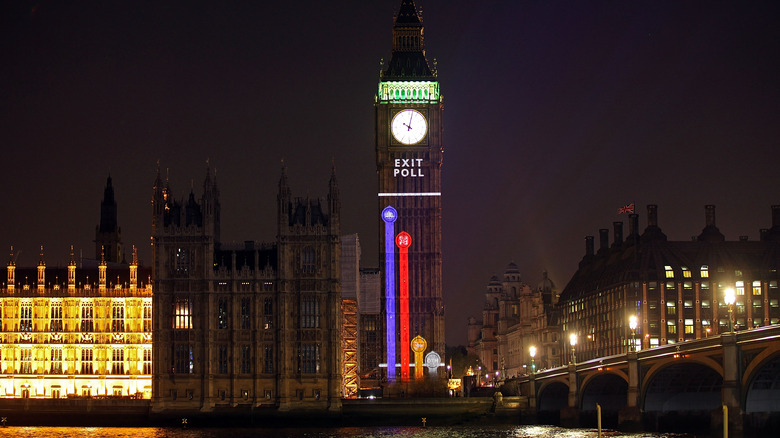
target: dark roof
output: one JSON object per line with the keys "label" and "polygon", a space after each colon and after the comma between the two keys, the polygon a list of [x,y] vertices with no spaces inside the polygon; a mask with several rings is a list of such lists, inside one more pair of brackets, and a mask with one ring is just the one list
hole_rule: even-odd
{"label": "dark roof", "polygon": [[417,11],[415,4],[413,0],[402,0],[400,8],[395,21],[396,25],[400,24],[407,25],[413,25],[415,24],[420,25],[422,24]]}
{"label": "dark roof", "polygon": [[671,266],[675,271],[675,278],[680,278],[682,266],[691,271],[692,280],[700,280],[701,266],[707,266],[710,274],[722,269],[730,275],[734,275],[734,270],[740,270],[745,278],[759,279],[778,278],[776,270],[780,264],[780,242],[768,241],[709,241],[703,240],[681,241],[669,241],[659,239],[643,242],[638,245],[625,245],[617,251],[613,251],[606,255],[593,257],[589,262],[583,261],[561,294],[561,301],[571,300],[577,296],[613,287],[631,281],[665,281],[665,266]]}

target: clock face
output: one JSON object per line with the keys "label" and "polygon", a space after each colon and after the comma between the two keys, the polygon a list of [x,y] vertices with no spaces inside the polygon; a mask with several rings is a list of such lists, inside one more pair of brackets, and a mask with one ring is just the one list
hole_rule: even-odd
{"label": "clock face", "polygon": [[399,112],[393,117],[391,124],[391,130],[394,137],[397,141],[403,144],[408,145],[419,143],[425,136],[427,132],[427,122],[423,114],[418,111],[411,109],[407,109]]}

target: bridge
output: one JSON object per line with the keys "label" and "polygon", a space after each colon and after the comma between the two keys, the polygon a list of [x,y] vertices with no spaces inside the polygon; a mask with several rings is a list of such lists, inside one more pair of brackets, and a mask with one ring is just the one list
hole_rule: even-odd
{"label": "bridge", "polygon": [[517,385],[522,395],[528,396],[528,412],[541,422],[559,423],[568,426],[595,426],[596,404],[601,406],[603,419],[609,426],[627,429],[675,430],[688,429],[693,431],[722,430],[722,405],[728,406],[729,429],[737,436],[745,432],[780,428],[780,326],[774,325],[695,340],[581,362],[573,362],[566,366],[541,371],[506,382]]}

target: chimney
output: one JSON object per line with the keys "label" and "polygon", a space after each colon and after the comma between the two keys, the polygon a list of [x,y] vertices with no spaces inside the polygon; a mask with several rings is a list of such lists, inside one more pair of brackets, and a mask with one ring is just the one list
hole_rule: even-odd
{"label": "chimney", "polygon": [[586,251],[585,255],[589,257],[594,255],[594,236],[586,236],[585,239],[585,251]]}
{"label": "chimney", "polygon": [[709,204],[710,205],[705,205],[705,214],[706,226],[708,227],[713,226],[714,228],[715,224],[715,205]]}
{"label": "chimney", "polygon": [[648,227],[655,227],[658,225],[657,220],[657,205],[653,204],[647,206],[648,222]]}
{"label": "chimney", "polygon": [[763,228],[759,230],[760,234],[760,240],[765,240],[765,238],[769,230],[765,228]]}
{"label": "chimney", "polygon": [[775,227],[780,227],[780,205],[773,205],[772,208],[772,226]]}
{"label": "chimney", "polygon": [[629,236],[637,236],[639,231],[638,228],[638,214],[633,213],[629,215]]}
{"label": "chimney", "polygon": [[605,251],[609,248],[608,237],[608,229],[599,229],[600,243],[600,247],[599,252]]}
{"label": "chimney", "polygon": [[621,221],[615,221],[614,223],[613,221],[614,237],[614,246],[618,246],[622,244],[623,242],[623,222]]}

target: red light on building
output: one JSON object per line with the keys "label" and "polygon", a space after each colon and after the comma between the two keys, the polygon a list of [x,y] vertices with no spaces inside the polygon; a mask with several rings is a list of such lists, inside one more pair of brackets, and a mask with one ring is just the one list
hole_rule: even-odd
{"label": "red light on building", "polygon": [[400,341],[401,377],[402,381],[409,381],[410,358],[409,317],[409,293],[408,270],[408,249],[411,244],[411,237],[407,232],[403,231],[396,236],[396,244],[399,249],[399,277],[400,281],[399,288],[400,307],[399,311],[400,315]]}

